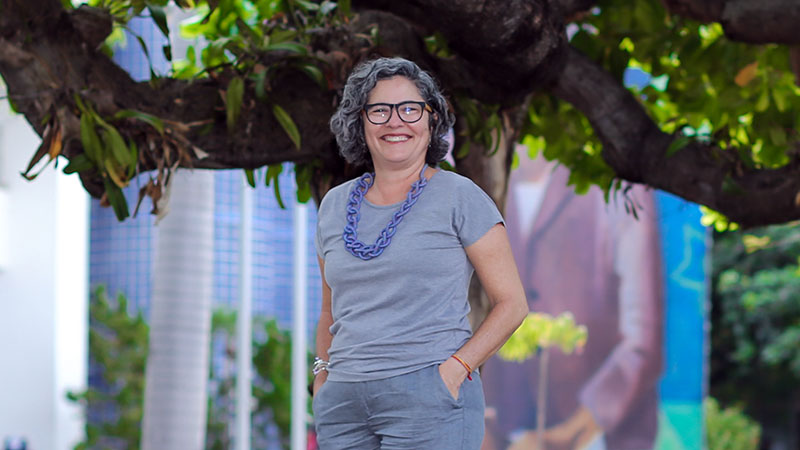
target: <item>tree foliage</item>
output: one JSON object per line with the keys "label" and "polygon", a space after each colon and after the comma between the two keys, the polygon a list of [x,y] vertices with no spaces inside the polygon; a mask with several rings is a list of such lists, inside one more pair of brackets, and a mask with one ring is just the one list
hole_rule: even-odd
{"label": "tree foliage", "polygon": [[[147,359],[149,326],[140,311],[131,315],[126,297],[119,293],[115,299],[109,298],[103,286],[95,289],[90,307],[89,349],[92,370],[96,375],[90,376],[90,387],[82,392],[70,392],[67,398],[82,405],[86,419],[86,438],[76,446],[77,450],[99,448],[140,449],[143,410],[145,365]],[[284,448],[289,448],[291,399],[291,333],[279,328],[274,320],[259,317],[254,319],[253,364],[257,376],[253,385],[253,396],[256,402],[253,412],[253,444],[261,449],[275,442],[267,434],[270,426],[277,427],[277,439]],[[212,354],[214,359],[209,372],[210,384],[208,416],[206,434],[206,448],[210,450],[231,448],[230,430],[234,421],[235,402],[236,312],[217,308],[212,317]]]}
{"label": "tree foliage", "polygon": [[[439,77],[456,113],[456,170],[474,179],[502,206],[515,143],[521,142],[572,169],[571,182],[579,192],[597,184],[610,194],[624,189],[625,182],[643,183],[704,205],[745,226],[784,222],[800,218],[800,167],[798,163],[799,49],[800,6],[795,1],[697,0],[528,0],[524,1],[426,0],[420,2],[271,0],[102,0],[75,8],[67,0],[2,0],[0,24],[0,72],[8,85],[9,99],[44,139],[25,174],[33,178],[39,164],[62,157],[70,159],[66,172],[77,172],[88,191],[113,206],[121,220],[129,211],[118,191],[140,172],[155,171],[139,195],[152,197],[156,211],[171,172],[179,167],[253,169],[289,161],[295,163],[303,201],[358,172],[340,159],[326,123],[338,101],[346,76],[355,64],[374,55],[399,55],[413,59]],[[142,84],[134,82],[101,51],[107,36],[136,16],[150,17],[165,36],[176,39],[179,31],[170,28],[165,11],[176,7],[196,14],[182,32],[190,38],[202,38],[184,55],[172,55],[172,46],[147,50],[150,56],[161,50],[172,62],[172,71]],[[625,87],[624,77],[636,68],[650,76],[645,87]]]}
{"label": "tree foliage", "polygon": [[97,374],[90,377],[91,386],[84,392],[67,394],[69,399],[82,405],[86,416],[86,439],[76,446],[76,450],[104,448],[140,449],[141,423],[143,414],[144,380],[149,328],[141,313],[130,316],[126,297],[121,294],[111,300],[103,286],[95,289],[90,306],[89,353],[91,370]]}
{"label": "tree foliage", "polygon": [[708,450],[755,450],[759,448],[761,432],[760,426],[744,414],[740,407],[721,408],[716,400],[712,397],[707,397],[704,402],[705,424],[705,439]]}
{"label": "tree foliage", "polygon": [[711,380],[712,394],[724,403],[743,403],[750,414],[763,423],[772,423],[784,428],[792,426],[785,421],[790,414],[789,405],[786,400],[796,395],[800,379],[800,290],[800,234],[796,222],[784,225],[758,228],[753,230],[719,233],[714,246],[711,346]]}

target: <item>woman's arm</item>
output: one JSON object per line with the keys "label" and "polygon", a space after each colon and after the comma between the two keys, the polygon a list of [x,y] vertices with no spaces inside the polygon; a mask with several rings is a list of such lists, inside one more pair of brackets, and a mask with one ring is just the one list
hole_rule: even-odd
{"label": "woman's arm", "polygon": [[[328,354],[332,339],[330,328],[333,322],[331,307],[331,290],[325,278],[324,263],[323,259],[318,257],[319,268],[321,272],[322,288],[322,300],[321,313],[318,322],[316,332],[316,355],[320,358],[327,361],[329,357]],[[327,371],[323,370],[314,379],[312,395],[315,394],[326,380],[328,375]]]}
{"label": "woman's arm", "polygon": [[[522,322],[529,311],[523,287],[519,277],[505,228],[502,224],[497,224],[482,237],[465,250],[490,301],[490,312],[473,336],[459,351],[455,354],[472,368],[479,367],[501,347]],[[465,368],[454,358],[449,358],[438,368],[453,397],[457,397],[458,389],[467,375]]]}

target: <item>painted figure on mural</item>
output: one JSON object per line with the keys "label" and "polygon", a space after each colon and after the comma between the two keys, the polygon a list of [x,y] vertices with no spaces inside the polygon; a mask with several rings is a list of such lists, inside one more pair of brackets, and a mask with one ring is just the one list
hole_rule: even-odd
{"label": "painted figure on mural", "polygon": [[[531,310],[555,315],[571,310],[577,322],[588,327],[588,341],[580,354],[565,355],[557,349],[550,350],[548,377],[545,445],[546,449],[645,449],[653,447],[657,431],[658,403],[657,385],[662,369],[663,286],[656,211],[653,193],[637,186],[626,193],[636,206],[638,220],[625,210],[625,201],[621,193],[606,203],[600,190],[593,187],[587,195],[576,195],[568,184],[569,170],[540,158],[532,160],[522,150],[520,154],[520,167],[512,173],[506,209],[509,236]],[[537,357],[521,363],[501,361],[496,355],[484,365],[483,376],[487,405],[487,435],[483,449],[534,449],[536,444]]]}

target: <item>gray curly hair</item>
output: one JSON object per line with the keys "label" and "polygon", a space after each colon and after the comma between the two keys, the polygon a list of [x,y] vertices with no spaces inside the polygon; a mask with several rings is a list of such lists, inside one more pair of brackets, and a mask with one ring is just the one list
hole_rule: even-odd
{"label": "gray curly hair", "polygon": [[366,104],[369,94],[379,81],[397,76],[403,76],[414,83],[425,101],[435,113],[430,115],[429,125],[431,134],[431,140],[426,156],[426,163],[433,166],[444,159],[449,147],[446,135],[455,122],[455,117],[450,111],[445,99],[431,75],[421,69],[413,62],[400,58],[380,58],[362,63],[355,68],[347,80],[339,107],[330,120],[330,127],[335,136],[342,156],[350,163],[357,166],[366,166],[372,169],[372,159],[366,145],[363,120],[361,113]]}

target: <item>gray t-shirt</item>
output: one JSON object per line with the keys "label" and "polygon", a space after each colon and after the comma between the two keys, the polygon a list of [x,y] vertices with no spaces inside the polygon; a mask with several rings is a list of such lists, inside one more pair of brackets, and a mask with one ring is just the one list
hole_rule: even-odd
{"label": "gray t-shirt", "polygon": [[[342,234],[346,221],[346,205],[356,180],[351,180],[330,190],[320,204],[315,247],[325,264],[325,278],[331,289],[333,325],[329,328],[333,338],[329,351],[329,379],[335,381],[360,381],[382,379],[411,372],[446,360],[470,338],[468,287],[474,270],[466,255],[465,248],[479,240],[488,230],[504,220],[491,198],[469,179],[452,172],[441,170],[432,176],[416,202],[400,223],[390,244],[379,257],[364,261],[345,250]],[[363,199],[357,239],[368,245],[373,243],[402,203],[379,207]]]}

